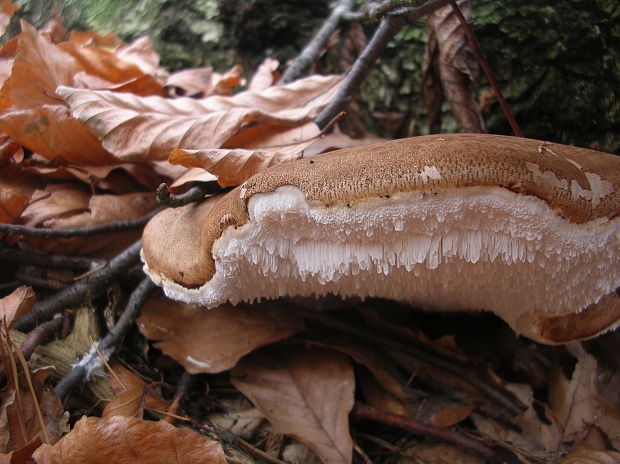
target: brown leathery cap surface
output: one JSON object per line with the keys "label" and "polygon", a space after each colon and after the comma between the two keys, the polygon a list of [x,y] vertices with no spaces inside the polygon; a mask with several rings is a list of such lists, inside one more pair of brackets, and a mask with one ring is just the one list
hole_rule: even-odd
{"label": "brown leathery cap surface", "polygon": [[[500,186],[521,194],[537,196],[568,220],[579,224],[601,217],[616,217],[620,212],[620,157],[591,150],[516,137],[476,134],[441,134],[392,141],[379,144],[340,150],[315,157],[282,164],[256,175],[226,195],[213,206],[213,201],[164,211],[151,220],[144,233],[143,250],[150,269],[188,287],[199,286],[211,279],[215,270],[211,253],[213,243],[227,227],[244,225],[248,220],[247,201],[252,195],[272,191],[280,186],[291,185],[301,190],[308,200],[319,201],[328,206],[410,191],[434,191],[470,186]],[[593,173],[612,184],[613,192],[601,198],[596,205],[586,198],[573,196],[570,189],[557,188],[543,176],[535,176],[526,164],[535,164],[542,173],[549,171],[558,179],[577,182],[582,189],[592,189],[585,173]],[[420,174],[426,167],[435,167],[441,175],[441,179],[424,179]]]}

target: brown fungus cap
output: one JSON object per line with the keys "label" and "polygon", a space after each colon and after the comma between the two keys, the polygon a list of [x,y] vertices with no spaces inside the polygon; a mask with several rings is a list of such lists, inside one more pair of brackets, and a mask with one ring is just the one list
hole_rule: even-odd
{"label": "brown fungus cap", "polygon": [[[212,280],[216,271],[212,245],[230,228],[240,228],[249,222],[248,202],[253,196],[274,192],[281,187],[292,187],[300,191],[308,204],[329,209],[359,205],[374,199],[387,198],[407,192],[425,194],[465,192],[470,188],[490,188],[489,192],[510,191],[521,197],[530,197],[544,201],[553,214],[567,223],[581,225],[616,219],[620,210],[620,157],[591,150],[527,139],[494,135],[452,134],[418,137],[336,151],[313,158],[284,163],[256,175],[220,199],[162,212],[151,221],[145,230],[143,250],[148,272],[165,285],[169,281],[187,288],[200,287]],[[620,316],[617,294],[611,292],[607,297],[599,296],[601,305],[593,300],[581,317],[598,321],[593,328],[584,328],[584,321],[578,322],[582,333],[571,335],[566,327],[559,329],[566,321],[563,314],[551,314],[556,319],[546,318],[545,334],[540,335],[540,326],[533,335],[528,327],[538,324],[538,313],[522,315],[519,330],[542,341],[559,342],[591,336],[614,324]],[[610,253],[618,256],[617,241]],[[516,320],[510,322],[514,328],[517,324]]]}

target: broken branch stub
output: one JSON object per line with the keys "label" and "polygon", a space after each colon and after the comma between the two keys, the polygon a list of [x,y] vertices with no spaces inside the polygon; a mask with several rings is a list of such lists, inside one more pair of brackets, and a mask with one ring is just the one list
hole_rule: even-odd
{"label": "broken branch stub", "polygon": [[517,332],[544,343],[554,344],[592,337],[620,323],[620,298],[615,291],[620,282],[620,159],[614,155],[551,143],[497,135],[454,134],[420,137],[336,151],[318,157],[286,163],[259,173],[226,195],[158,214],[145,228],[142,254],[147,274],[172,298],[209,306],[293,295],[381,297],[410,302],[419,307],[441,310],[489,310],[499,315]]}

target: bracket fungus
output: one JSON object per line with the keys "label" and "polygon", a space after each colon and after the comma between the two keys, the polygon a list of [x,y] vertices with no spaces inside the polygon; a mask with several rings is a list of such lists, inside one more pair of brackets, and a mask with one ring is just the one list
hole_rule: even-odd
{"label": "bracket fungus", "polygon": [[279,165],[257,174],[223,197],[161,212],[146,227],[143,239],[143,257],[146,272],[172,298],[213,307],[228,301],[233,303],[285,296],[335,295],[390,298],[428,309],[492,311],[506,321],[515,331],[543,343],[554,344],[592,337],[620,324],[620,296],[615,292],[620,284],[620,157],[576,147],[506,136],[453,134],[412,138],[347,149]]}

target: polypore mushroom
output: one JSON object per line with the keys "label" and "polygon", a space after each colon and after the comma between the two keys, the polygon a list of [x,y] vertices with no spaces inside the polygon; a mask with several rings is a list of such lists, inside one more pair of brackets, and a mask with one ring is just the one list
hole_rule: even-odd
{"label": "polypore mushroom", "polygon": [[212,307],[228,301],[233,303],[285,296],[319,296],[331,293],[342,296],[381,297],[409,302],[423,308],[449,310],[489,310],[501,317],[517,332],[544,343],[559,343],[591,337],[620,323],[620,298],[615,292],[620,283],[620,157],[570,146],[504,136],[455,134],[426,136],[343,150],[279,165],[256,175],[221,198],[161,212],[146,227],[142,244],[146,273],[173,298]]}

